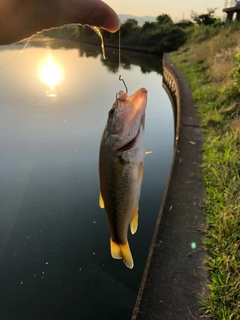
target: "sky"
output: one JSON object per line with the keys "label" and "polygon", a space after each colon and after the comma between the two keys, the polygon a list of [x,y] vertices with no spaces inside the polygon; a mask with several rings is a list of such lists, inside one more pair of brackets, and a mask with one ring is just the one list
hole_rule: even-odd
{"label": "sky", "polygon": [[155,17],[161,14],[169,14],[174,22],[183,19],[189,19],[191,14],[192,10],[198,14],[207,13],[207,8],[220,8],[216,11],[216,15],[222,18],[225,15],[222,11],[225,5],[226,0],[194,0],[184,0],[180,1],[174,0],[173,1],[167,0],[108,0],[103,0],[115,10],[117,14],[129,14],[141,17],[142,16],[153,16]]}

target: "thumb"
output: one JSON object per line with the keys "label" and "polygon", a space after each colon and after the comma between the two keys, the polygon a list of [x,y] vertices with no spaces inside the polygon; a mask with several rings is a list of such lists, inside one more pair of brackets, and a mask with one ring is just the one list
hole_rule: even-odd
{"label": "thumb", "polygon": [[17,0],[13,1],[5,0],[1,0],[0,5],[0,44],[9,44],[21,40],[45,29],[48,29],[52,27],[58,27],[63,25],[72,23],[87,24],[105,29],[111,32],[114,32],[118,30],[120,25],[118,17],[114,10],[101,0],[33,0]]}

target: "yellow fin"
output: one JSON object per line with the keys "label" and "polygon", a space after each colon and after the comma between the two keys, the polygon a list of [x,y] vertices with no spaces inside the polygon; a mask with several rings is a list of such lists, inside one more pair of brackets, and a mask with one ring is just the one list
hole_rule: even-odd
{"label": "yellow fin", "polygon": [[122,256],[120,246],[110,238],[110,246],[111,256],[115,259],[122,259]]}
{"label": "yellow fin", "polygon": [[134,265],[133,259],[132,256],[128,242],[127,242],[124,244],[118,244],[111,239],[113,238],[110,238],[110,246],[111,254],[114,259],[123,259],[124,264],[130,269],[132,269]]}
{"label": "yellow fin", "polygon": [[130,223],[130,229],[132,234],[135,234],[137,230],[138,226],[138,207],[137,207],[134,212],[133,217]]}
{"label": "yellow fin", "polygon": [[104,202],[100,191],[99,200],[99,204],[100,208],[104,209],[102,208],[106,207],[104,206]]}
{"label": "yellow fin", "polygon": [[149,152],[145,152],[145,155],[152,154],[152,151],[147,151]]}
{"label": "yellow fin", "polygon": [[130,248],[128,243],[127,241],[124,245],[120,245],[121,253],[122,253],[123,261],[128,268],[131,269],[134,267],[134,264]]}

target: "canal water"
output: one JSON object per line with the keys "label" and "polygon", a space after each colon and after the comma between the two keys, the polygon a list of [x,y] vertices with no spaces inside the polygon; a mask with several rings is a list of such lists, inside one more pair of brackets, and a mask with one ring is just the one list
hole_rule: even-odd
{"label": "canal water", "polygon": [[147,151],[153,151],[146,158],[139,212],[139,227],[135,236],[129,235],[129,242],[135,263],[134,270],[127,269],[121,260],[112,260],[109,250],[109,230],[106,212],[98,206],[99,191],[98,162],[99,146],[102,132],[106,122],[108,111],[114,101],[118,90],[124,90],[124,86],[118,79],[118,53],[112,49],[106,51],[107,59],[103,61],[100,48],[69,41],[59,41],[47,38],[31,41],[23,50],[23,44],[0,47],[0,236],[0,320],[48,320],[52,319],[91,320],[130,319],[143,273],[172,158],[174,136],[172,107],[166,93],[162,87],[161,64],[161,57],[128,52],[122,52],[121,73],[131,94],[141,87],[145,87],[148,91],[145,131]]}

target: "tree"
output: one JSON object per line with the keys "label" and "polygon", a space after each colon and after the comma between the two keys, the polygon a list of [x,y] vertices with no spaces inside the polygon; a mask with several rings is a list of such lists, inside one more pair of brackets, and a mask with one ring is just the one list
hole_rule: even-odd
{"label": "tree", "polygon": [[153,22],[146,21],[143,25],[141,29],[141,32],[146,32],[144,31],[156,29],[156,24],[157,23]]}
{"label": "tree", "polygon": [[156,19],[158,24],[173,24],[173,22],[170,16],[166,14],[163,14],[159,15]]}
{"label": "tree", "polygon": [[216,23],[217,19],[214,15],[217,8],[212,8],[214,9],[207,9],[208,13],[207,14],[203,14],[199,15],[196,13],[192,11],[191,16],[192,19],[199,25],[212,25]]}
{"label": "tree", "polygon": [[121,36],[124,37],[127,35],[129,35],[132,31],[134,29],[139,28],[137,20],[133,19],[127,19],[121,26]]}
{"label": "tree", "polygon": [[138,21],[135,19],[129,18],[131,19],[127,19],[121,26],[121,27],[130,29],[138,26]]}
{"label": "tree", "polygon": [[166,25],[159,29],[153,34],[152,35],[151,40],[154,45],[156,52],[169,52],[177,50],[177,49],[185,43],[186,39],[186,34],[183,29],[180,28],[174,25],[173,26],[169,25]]}
{"label": "tree", "polygon": [[182,20],[175,24],[177,26],[184,29],[192,25],[194,25],[192,24],[194,23],[189,20],[183,20],[185,19]]}

